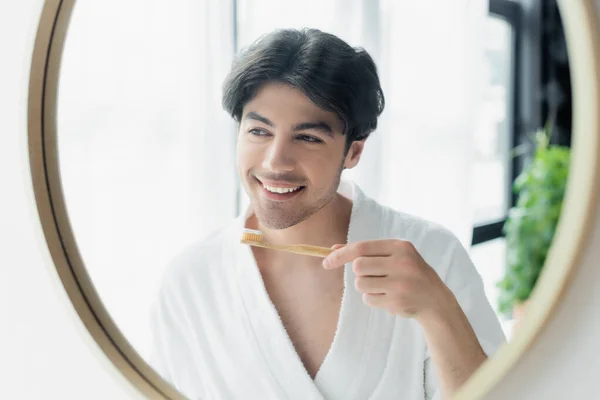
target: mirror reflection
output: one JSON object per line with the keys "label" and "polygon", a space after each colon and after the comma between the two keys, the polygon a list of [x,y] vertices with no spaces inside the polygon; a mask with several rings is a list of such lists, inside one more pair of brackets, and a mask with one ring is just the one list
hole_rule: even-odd
{"label": "mirror reflection", "polygon": [[541,18],[535,56],[522,50],[524,35],[519,22],[530,9],[515,1],[365,1],[184,0],[111,2],[78,2],[73,11],[61,65],[57,118],[60,170],[67,208],[78,248],[96,290],[115,323],[140,355],[187,398],[446,399],[512,335],[540,274],[560,213],[568,171],[570,136],[570,95],[568,61],[555,1],[537,5]]}

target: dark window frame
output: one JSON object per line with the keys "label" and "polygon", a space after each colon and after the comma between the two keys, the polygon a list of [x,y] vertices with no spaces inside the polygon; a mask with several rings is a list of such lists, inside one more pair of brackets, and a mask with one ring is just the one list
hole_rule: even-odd
{"label": "dark window frame", "polygon": [[[509,111],[511,123],[509,129],[510,141],[510,149],[514,148],[523,141],[519,127],[521,119],[521,78],[522,74],[521,45],[523,38],[522,24],[523,16],[523,11],[520,3],[508,0],[489,0],[489,15],[504,20],[510,25],[512,30],[511,85],[509,98],[511,106]],[[473,230],[471,245],[481,244],[504,236],[503,228],[506,218],[490,221],[484,224],[476,225]],[[519,157],[511,157],[509,161],[509,184],[507,188],[510,200],[509,208],[516,204],[516,196],[512,190],[512,183],[522,169],[523,160]]]}

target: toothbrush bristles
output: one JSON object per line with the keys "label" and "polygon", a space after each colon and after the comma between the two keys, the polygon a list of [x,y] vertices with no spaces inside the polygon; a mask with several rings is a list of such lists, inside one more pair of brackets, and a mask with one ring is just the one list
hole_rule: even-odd
{"label": "toothbrush bristles", "polygon": [[254,230],[250,230],[248,229],[243,232],[241,240],[243,242],[259,242],[259,243],[263,241],[263,237],[262,232]]}

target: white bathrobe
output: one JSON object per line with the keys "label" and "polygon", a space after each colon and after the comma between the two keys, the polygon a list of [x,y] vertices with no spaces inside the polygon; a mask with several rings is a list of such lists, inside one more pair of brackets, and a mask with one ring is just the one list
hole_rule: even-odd
{"label": "white bathrobe", "polygon": [[[314,380],[307,373],[266,291],[251,249],[239,243],[249,213],[245,213],[209,239],[190,248],[177,258],[166,272],[152,316],[152,327],[155,340],[152,364],[163,377],[190,399],[268,399],[409,400],[439,398],[438,384],[421,328],[415,320],[393,316],[383,310],[370,307],[363,303],[362,295],[354,289],[354,275],[351,264],[345,265],[344,280],[345,286],[337,329],[332,345]],[[412,216],[391,210],[366,197],[356,185],[341,184],[340,193],[354,200],[347,242],[394,238],[407,240],[413,243],[426,262],[434,268],[455,295],[468,318],[485,352],[490,356],[505,340],[499,323],[484,293],[482,281],[465,250],[453,234],[440,226]]]}

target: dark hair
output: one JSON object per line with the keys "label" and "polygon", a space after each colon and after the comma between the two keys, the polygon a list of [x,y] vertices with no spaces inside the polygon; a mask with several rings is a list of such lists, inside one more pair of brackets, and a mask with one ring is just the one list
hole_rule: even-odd
{"label": "dark hair", "polygon": [[384,96],[380,84],[375,63],[369,54],[363,48],[353,48],[336,36],[314,29],[285,29],[277,30],[262,37],[240,53],[234,62],[231,71],[224,82],[222,103],[225,110],[237,121],[241,120],[243,107],[254,97],[260,87],[267,82],[279,82],[288,84],[299,89],[314,103],[322,109],[336,113],[344,123],[344,133],[347,137],[347,147],[354,141],[365,139],[377,126],[377,119],[384,108]]}

